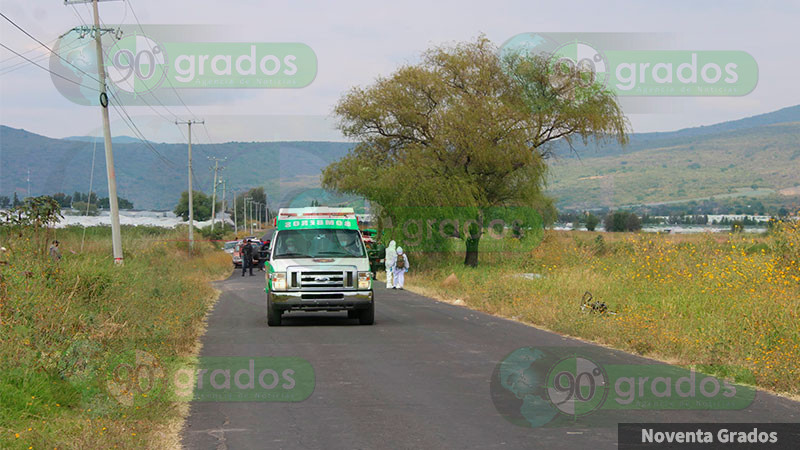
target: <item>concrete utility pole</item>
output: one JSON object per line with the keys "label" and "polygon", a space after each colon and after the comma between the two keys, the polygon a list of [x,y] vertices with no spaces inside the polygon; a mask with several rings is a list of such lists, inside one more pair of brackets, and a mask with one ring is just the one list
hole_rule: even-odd
{"label": "concrete utility pole", "polygon": [[268,227],[270,224],[270,217],[268,203],[268,197],[266,193],[265,194],[265,216]]}
{"label": "concrete utility pole", "polygon": [[[214,160],[215,164],[214,169],[214,179],[213,183],[212,204],[212,220],[211,229],[213,232],[214,228],[216,215],[215,204],[216,206],[216,191],[218,182],[217,180],[217,176],[219,168],[219,162],[225,160],[226,158],[221,159],[221,160],[215,157],[209,157],[208,159]],[[223,230],[224,228],[224,216],[223,218]]]}
{"label": "concrete utility pole", "polygon": [[243,200],[243,217],[244,215],[243,225],[245,232],[246,234],[248,229],[247,222],[247,205],[248,197],[244,197]]}
{"label": "concrete utility pole", "polygon": [[221,184],[223,185],[222,209],[222,225],[223,231],[225,228],[225,213],[227,208],[226,199],[226,187],[225,180],[221,180]]}
{"label": "concrete utility pole", "polygon": [[98,0],[65,0],[65,5],[93,2],[94,30],[99,87],[100,92],[99,96],[103,125],[109,200],[112,234],[112,243],[113,255],[115,264],[123,264],[123,259],[119,213],[112,145],[108,107],[109,101],[106,90],[106,79],[102,46],[101,35],[103,31],[100,27]]}
{"label": "concrete utility pole", "polygon": [[187,121],[175,121],[176,125],[186,124],[188,127],[188,192],[189,214],[189,232],[190,250],[192,253],[194,248],[193,227],[193,206],[192,167],[192,157],[191,134],[191,126],[194,124],[204,124],[204,121],[189,120]]}
{"label": "concrete utility pole", "polygon": [[254,210],[253,212],[254,207],[252,198],[251,197],[250,204],[250,218],[251,216],[250,232],[251,236],[253,233],[253,226],[254,226],[253,222]]}
{"label": "concrete utility pole", "polygon": [[237,212],[236,195],[235,190],[233,194],[234,196],[233,206],[234,216],[234,228],[235,234],[238,234]]}
{"label": "concrete utility pole", "polygon": [[[248,227],[247,219],[248,215],[248,201],[250,201],[253,199],[250,197],[245,197],[244,200],[244,224],[245,232],[252,235],[252,231],[249,231],[251,227]],[[252,211],[250,215],[252,221]]]}

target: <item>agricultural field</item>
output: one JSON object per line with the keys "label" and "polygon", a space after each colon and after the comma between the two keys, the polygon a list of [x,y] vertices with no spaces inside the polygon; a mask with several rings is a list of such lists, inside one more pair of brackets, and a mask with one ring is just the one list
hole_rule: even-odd
{"label": "agricultural field", "polygon": [[[546,231],[539,245],[504,241],[502,247],[484,237],[478,269],[464,268],[462,252],[410,256],[414,270],[407,275],[408,288],[443,300],[514,319],[557,332],[701,370],[790,395],[800,395],[800,326],[800,224],[794,222],[776,224],[767,235],[738,234],[669,235],[650,233],[601,233],[574,231]],[[588,290],[595,301],[606,303],[609,313],[582,312],[582,299]]]}

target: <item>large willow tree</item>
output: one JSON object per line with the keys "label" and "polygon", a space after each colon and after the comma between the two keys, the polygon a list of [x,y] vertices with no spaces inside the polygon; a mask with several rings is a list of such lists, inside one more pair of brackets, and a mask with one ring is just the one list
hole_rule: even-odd
{"label": "large willow tree", "polygon": [[379,78],[371,86],[353,88],[341,98],[334,111],[343,135],[359,142],[349,154],[323,170],[323,187],[345,193],[360,195],[379,205],[384,216],[397,219],[405,214],[443,214],[457,220],[473,219],[467,232],[455,233],[466,240],[465,265],[476,266],[478,262],[478,245],[490,215],[504,207],[538,211],[541,215],[553,217],[553,202],[543,194],[551,142],[562,139],[571,144],[574,139],[618,139],[622,144],[626,141],[627,122],[614,96],[584,73],[565,66],[555,67],[543,56],[523,54],[502,55],[487,38],[479,37],[476,41],[432,49],[425,52],[420,63],[401,67],[388,78]]}

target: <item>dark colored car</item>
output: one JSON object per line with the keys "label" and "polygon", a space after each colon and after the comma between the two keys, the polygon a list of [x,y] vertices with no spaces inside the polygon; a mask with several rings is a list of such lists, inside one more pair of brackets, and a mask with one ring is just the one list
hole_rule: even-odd
{"label": "dark colored car", "polygon": [[[260,241],[251,239],[250,242],[253,249],[252,258],[252,263],[254,267],[259,267],[260,261],[265,260],[269,250],[267,246],[262,244]],[[241,257],[242,257],[241,248],[245,242],[243,241],[237,243],[233,253],[233,264],[235,268],[240,268],[242,264]]]}
{"label": "dark colored car", "polygon": [[361,232],[363,241],[367,250],[370,263],[371,272],[376,273],[384,267],[385,255],[385,246],[380,243],[377,239],[377,230],[373,229],[363,229]]}

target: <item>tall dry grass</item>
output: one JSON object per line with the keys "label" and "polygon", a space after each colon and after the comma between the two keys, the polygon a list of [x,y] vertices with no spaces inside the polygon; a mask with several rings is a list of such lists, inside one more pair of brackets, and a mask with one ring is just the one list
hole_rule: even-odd
{"label": "tall dry grass", "polygon": [[[676,363],[697,366],[704,371],[785,393],[800,395],[800,225],[797,221],[776,224],[767,235],[731,234],[671,235],[644,233],[547,232],[539,245],[533,248],[496,251],[483,251],[478,269],[463,267],[463,253],[411,255],[413,271],[407,275],[407,286],[449,301],[460,300],[470,307],[537,325],[551,330]],[[586,291],[607,304],[616,315],[593,314],[581,311],[581,299]],[[443,283],[452,273],[459,283]],[[498,244],[489,242],[486,249],[498,248]]]}
{"label": "tall dry grass", "polygon": [[230,273],[230,258],[215,245],[199,242],[192,257],[181,232],[142,227],[123,228],[124,267],[113,265],[109,228],[89,228],[81,252],[82,228],[57,230],[64,259],[57,263],[32,253],[29,238],[4,235],[0,239],[8,251],[3,253],[0,268],[0,418],[0,448],[102,448],[159,447],[157,441],[176,435],[175,424],[186,409],[165,397],[146,402],[122,402],[109,391],[109,381],[120,375],[116,370],[121,357],[144,352],[159,361],[170,361],[194,352],[204,318],[216,294],[209,282]]}

